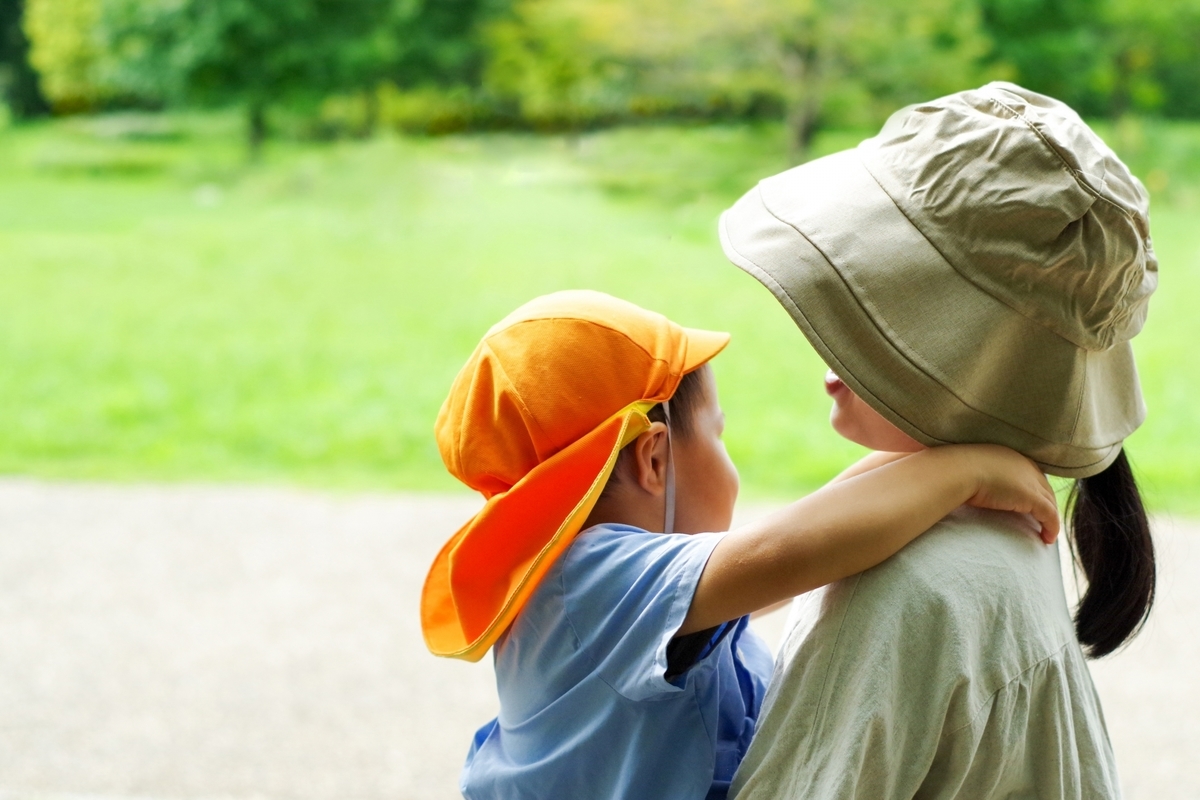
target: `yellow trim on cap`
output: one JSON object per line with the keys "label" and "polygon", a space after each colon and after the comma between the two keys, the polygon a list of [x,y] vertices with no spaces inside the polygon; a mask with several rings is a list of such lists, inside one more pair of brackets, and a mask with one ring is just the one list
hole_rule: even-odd
{"label": "yellow trim on cap", "polygon": [[612,472],[620,450],[651,426],[647,413],[657,403],[643,400],[630,404],[603,423],[624,415],[624,422],[605,465],[588,490],[537,556],[493,621],[476,639],[465,647],[451,652],[432,651],[434,655],[478,662],[507,629],[561,553],[581,529]]}

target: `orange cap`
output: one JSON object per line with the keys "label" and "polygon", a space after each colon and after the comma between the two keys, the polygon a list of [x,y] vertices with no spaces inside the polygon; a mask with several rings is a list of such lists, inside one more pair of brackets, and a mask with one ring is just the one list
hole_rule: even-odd
{"label": "orange cap", "polygon": [[534,299],[491,328],[455,380],[434,428],[442,457],[451,474],[488,498],[484,508],[446,543],[434,560],[422,591],[421,618],[426,643],[433,654],[478,661],[505,631],[552,564],[579,531],[606,482],[621,448],[651,426],[645,412],[673,395],[682,376],[713,358],[728,344],[729,334],[683,328],[663,316],[602,293],[589,291],[563,291]]}

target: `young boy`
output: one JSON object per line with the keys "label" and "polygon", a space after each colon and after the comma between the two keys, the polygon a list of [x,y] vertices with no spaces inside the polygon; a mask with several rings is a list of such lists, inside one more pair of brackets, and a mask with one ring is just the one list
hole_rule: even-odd
{"label": "young boy", "polygon": [[449,471],[488,498],[484,509],[451,539],[436,558],[423,590],[422,620],[427,644],[435,654],[477,660],[493,645],[501,714],[476,733],[460,783],[466,798],[651,798],[658,800],[721,798],[750,742],[772,664],[768,649],[747,627],[747,614],[878,564],[961,504],[1034,514],[1048,543],[1059,531],[1054,496],[1043,474],[1028,460],[1005,447],[956,445],[863,460],[828,486],[767,518],[728,532],[739,481],[721,440],[724,421],[708,361],[724,349],[729,335],[679,327],[660,315],[596,292],[562,292],[532,300],[490,330],[456,379],[436,425],[439,447]]}

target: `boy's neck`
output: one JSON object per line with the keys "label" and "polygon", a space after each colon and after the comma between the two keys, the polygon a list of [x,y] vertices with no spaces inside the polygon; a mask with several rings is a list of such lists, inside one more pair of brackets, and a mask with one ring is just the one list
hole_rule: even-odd
{"label": "boy's neck", "polygon": [[665,499],[643,492],[634,493],[618,491],[609,496],[601,497],[596,503],[584,524],[584,529],[601,524],[623,524],[654,532],[662,532],[665,515]]}

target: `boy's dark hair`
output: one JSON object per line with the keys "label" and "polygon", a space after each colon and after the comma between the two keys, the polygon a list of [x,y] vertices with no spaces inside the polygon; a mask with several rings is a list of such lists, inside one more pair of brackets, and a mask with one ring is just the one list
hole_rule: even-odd
{"label": "boy's dark hair", "polygon": [[[705,376],[711,368],[707,363],[683,376],[675,392],[670,399],[670,435],[675,438],[689,438],[693,433],[695,412],[703,402],[705,390]],[[625,480],[629,469],[629,463],[633,456],[633,450],[627,445],[619,454],[610,476],[598,499],[604,497],[614,485]],[[666,416],[661,402],[652,407],[647,413],[648,418],[653,421],[666,423]]]}

